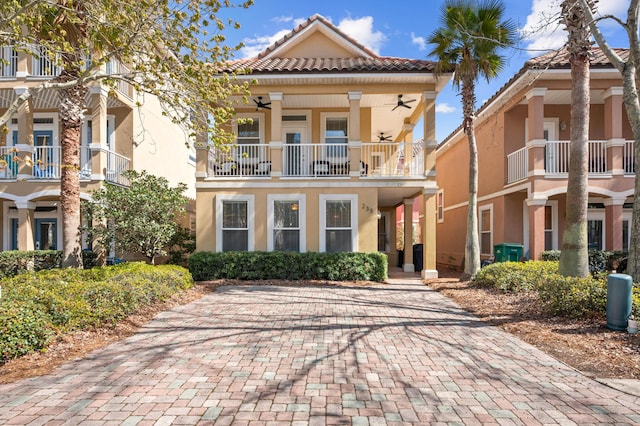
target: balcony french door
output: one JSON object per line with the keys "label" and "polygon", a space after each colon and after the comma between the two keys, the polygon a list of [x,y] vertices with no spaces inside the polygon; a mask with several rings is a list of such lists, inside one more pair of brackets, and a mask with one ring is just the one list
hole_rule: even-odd
{"label": "balcony french door", "polygon": [[283,138],[285,145],[285,157],[284,171],[285,176],[299,176],[306,175],[309,171],[310,152],[308,146],[306,146],[307,140],[307,131],[306,127],[299,126],[289,126],[283,125]]}

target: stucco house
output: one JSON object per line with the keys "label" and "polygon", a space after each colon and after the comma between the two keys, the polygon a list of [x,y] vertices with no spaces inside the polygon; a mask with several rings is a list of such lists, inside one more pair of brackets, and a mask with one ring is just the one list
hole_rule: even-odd
{"label": "stucco house", "polygon": [[[188,196],[195,200],[195,149],[184,146],[189,135],[162,115],[162,110],[156,98],[147,94],[138,93],[127,82],[122,82],[111,93],[99,84],[92,86],[88,95],[88,108],[82,130],[81,163],[81,198],[89,200],[91,191],[100,188],[106,181],[124,186],[128,183],[121,173],[127,169],[145,170],[152,174],[166,177],[172,185],[183,182],[189,185]],[[48,90],[36,95],[17,112],[8,124],[5,133],[0,134],[0,205],[0,231],[2,250],[62,249],[62,214],[59,206],[61,169],[60,125],[58,115],[58,97],[56,91]],[[60,70],[44,51],[40,57],[33,57],[18,51],[11,46],[2,46],[0,55],[5,61],[0,64],[0,114],[6,111],[11,102],[26,89],[58,75]],[[124,65],[114,60],[105,67],[107,72],[119,72]],[[195,221],[195,213],[190,211],[191,219],[186,219],[187,223]],[[85,248],[91,243],[84,240]]]}
{"label": "stucco house", "polygon": [[[479,163],[478,217],[481,252],[484,259],[493,255],[495,245],[504,243],[522,245],[524,258],[537,259],[544,250],[559,249],[565,222],[566,197],[570,131],[571,86],[570,67],[566,51],[549,53],[532,59],[478,110],[476,123]],[[590,110],[588,235],[590,249],[620,250],[628,248],[634,181],[633,137],[622,101],[622,83],[620,75],[599,49],[594,49],[591,65],[591,106]],[[437,147],[437,240],[438,264],[460,267],[463,263],[468,199],[468,147],[466,138],[461,129],[457,129]],[[618,53],[626,57],[627,51],[620,49]]]}
{"label": "stucco house", "polygon": [[[384,252],[390,254],[390,263],[396,262],[396,206],[411,205],[416,197],[424,194],[423,241],[423,276],[437,276],[435,265],[435,186],[435,98],[450,76],[435,79],[431,61],[379,56],[342,32],[323,16],[314,15],[257,56],[228,63],[229,71],[249,70],[237,78],[255,80],[248,103],[237,105],[236,121],[226,123],[236,136],[236,143],[225,147],[205,147],[197,150],[196,197],[197,251],[228,251],[233,250],[266,251],[277,250],[329,252],[335,251]],[[402,266],[407,272],[416,269],[409,245]],[[414,142],[414,128],[422,125],[423,140]],[[412,234],[410,220],[404,234]],[[411,238],[405,238],[406,244],[411,244]]]}

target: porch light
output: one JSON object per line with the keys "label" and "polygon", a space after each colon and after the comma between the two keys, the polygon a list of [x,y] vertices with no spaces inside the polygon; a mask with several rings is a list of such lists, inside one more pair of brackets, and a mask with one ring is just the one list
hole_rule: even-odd
{"label": "porch light", "polygon": [[291,208],[292,211],[298,211],[299,207],[298,203],[293,203],[290,208]]}
{"label": "porch light", "polygon": [[561,131],[563,131],[567,129],[567,123],[565,121],[561,121],[563,122],[560,122],[559,127]]}

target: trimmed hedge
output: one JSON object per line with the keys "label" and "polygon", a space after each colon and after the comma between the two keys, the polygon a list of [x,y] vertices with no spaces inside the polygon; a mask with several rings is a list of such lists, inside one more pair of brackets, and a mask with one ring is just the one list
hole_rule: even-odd
{"label": "trimmed hedge", "polygon": [[[24,272],[31,271],[36,272],[42,270],[60,268],[62,261],[62,251],[48,250],[20,251],[10,250],[12,251],[4,251],[0,252],[0,278],[11,277]],[[97,253],[92,251],[84,250],[82,256],[84,269],[88,269],[97,266]]]}
{"label": "trimmed hedge", "polygon": [[[621,262],[628,257],[628,251],[615,251],[593,250],[589,250],[589,269],[592,274],[615,270],[620,273],[624,273],[626,268],[620,269]],[[549,250],[541,253],[541,259],[545,261],[559,261],[561,250]]]}
{"label": "trimmed hedge", "polygon": [[499,262],[488,265],[484,267],[478,272],[474,278],[474,282],[478,284],[491,286],[504,291],[527,291],[534,290],[545,280],[558,272],[558,261],[529,261],[527,262]]}
{"label": "trimmed hedge", "polygon": [[142,263],[126,263],[120,265],[83,270],[69,269],[46,270],[35,273],[25,273],[1,280],[2,294],[0,301],[0,365],[12,358],[45,348],[54,335],[70,331],[111,325],[144,306],[163,300],[193,284],[193,279],[185,268],[172,265],[153,266]]}
{"label": "trimmed hedge", "polygon": [[313,252],[303,253],[275,251],[271,252],[199,252],[192,254],[189,258],[189,269],[193,277],[197,281],[220,279],[224,278],[246,280],[278,279],[289,280],[308,280],[313,279],[339,281],[354,281],[358,280],[375,281],[384,281],[387,277],[387,257],[382,253],[355,253],[351,252],[329,253],[317,253]]}

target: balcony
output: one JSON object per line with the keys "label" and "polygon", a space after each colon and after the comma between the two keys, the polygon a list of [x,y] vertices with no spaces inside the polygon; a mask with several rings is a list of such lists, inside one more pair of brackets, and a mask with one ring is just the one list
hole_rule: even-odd
{"label": "balcony", "polygon": [[[245,144],[211,149],[208,154],[207,177],[220,178],[236,177],[249,178],[271,177],[273,155],[280,155],[282,167],[281,176],[285,178],[327,178],[350,177],[352,148],[347,145],[312,143],[314,144],[287,144],[277,149],[267,144]],[[360,154],[359,178],[411,178],[424,177],[424,143],[362,143],[358,150]]]}
{"label": "balcony", "polygon": [[[569,169],[570,151],[570,141],[547,141],[544,150],[544,165],[546,177],[567,177]],[[591,177],[596,177],[600,176],[604,177],[612,175],[608,166],[607,141],[588,141],[588,148],[589,155],[588,162],[588,172]],[[509,184],[523,180],[527,178],[529,173],[529,149],[525,147],[507,155],[507,184]],[[626,142],[624,150],[624,162],[625,174],[633,173],[631,166],[633,165],[633,141],[629,147],[629,142]]]}
{"label": "balcony", "polygon": [[[89,180],[93,178],[92,159],[94,153],[104,153],[106,157],[106,181],[120,185],[129,186],[129,180],[123,176],[123,172],[132,168],[130,159],[114,152],[101,149],[95,150],[84,145],[80,150],[80,180]],[[30,175],[30,179],[39,180],[59,180],[61,176],[61,146],[39,146],[34,148],[31,156],[32,164]],[[17,180],[20,163],[19,151],[12,147],[0,147],[0,180]]]}

